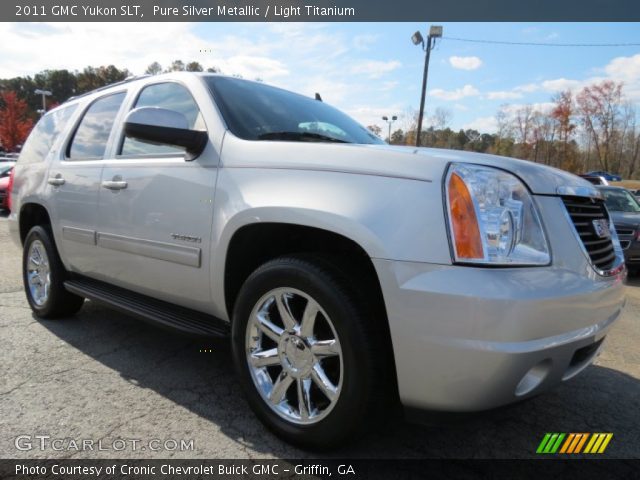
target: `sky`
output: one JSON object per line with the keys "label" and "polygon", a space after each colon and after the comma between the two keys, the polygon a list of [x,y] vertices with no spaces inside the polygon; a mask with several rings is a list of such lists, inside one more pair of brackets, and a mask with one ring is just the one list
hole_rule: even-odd
{"label": "sky", "polygon": [[[343,110],[365,125],[377,124],[387,130],[381,116],[400,116],[393,128],[406,127],[412,112],[418,110],[425,53],[409,39],[419,29],[426,38],[427,23],[33,23],[0,23],[0,78],[34,74],[45,69],[81,69],[85,67],[112,64],[140,75],[153,60],[167,67],[173,60],[198,61],[205,67],[216,66],[226,74],[237,74],[312,96],[319,91],[324,101]],[[519,42],[585,43],[640,43],[640,23],[443,23],[444,35],[431,54],[426,112],[428,118],[438,106],[451,112],[451,128],[473,128],[488,133],[495,131],[495,115],[502,104],[510,104],[511,111],[526,103],[545,110],[555,93],[566,88],[575,91],[590,83],[607,79],[624,82],[627,96],[632,102],[640,104],[640,47],[555,47],[500,45],[459,41],[454,38]]]}

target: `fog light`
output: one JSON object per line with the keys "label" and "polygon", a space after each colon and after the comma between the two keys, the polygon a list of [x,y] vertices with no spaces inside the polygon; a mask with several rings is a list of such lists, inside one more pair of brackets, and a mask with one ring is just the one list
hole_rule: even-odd
{"label": "fog light", "polygon": [[516,387],[515,394],[517,396],[523,396],[531,392],[541,384],[547,376],[551,369],[552,362],[551,359],[545,359],[529,370]]}

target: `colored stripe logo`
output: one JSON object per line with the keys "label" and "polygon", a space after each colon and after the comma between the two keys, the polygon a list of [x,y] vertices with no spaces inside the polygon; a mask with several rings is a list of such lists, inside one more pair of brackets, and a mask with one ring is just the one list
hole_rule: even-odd
{"label": "colored stripe logo", "polygon": [[605,450],[613,437],[613,433],[546,433],[543,438],[538,447],[535,453],[542,454],[581,454],[602,454]]}

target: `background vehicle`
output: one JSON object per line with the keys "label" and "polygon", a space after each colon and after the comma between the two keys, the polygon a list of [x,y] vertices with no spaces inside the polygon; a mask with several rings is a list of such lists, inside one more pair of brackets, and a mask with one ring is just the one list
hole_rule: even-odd
{"label": "background vehicle", "polygon": [[610,214],[620,241],[621,246],[624,252],[625,262],[631,273],[637,273],[640,263],[640,243],[639,239],[640,231],[640,204],[636,198],[626,189],[619,187],[608,186],[610,187],[597,187],[603,193],[607,209]]}
{"label": "background vehicle", "polygon": [[121,83],[72,100],[43,116],[27,141],[15,169],[10,230],[23,249],[23,277],[28,303],[39,318],[73,315],[87,297],[161,325],[193,334],[231,337],[236,368],[251,407],[270,429],[289,441],[316,448],[334,446],[390,415],[398,400],[409,414],[417,410],[478,411],[531,397],[577,375],[592,362],[623,307],[624,258],[599,191],[576,176],[528,162],[482,154],[389,146],[344,114],[322,102],[256,82],[208,74],[173,73]]}
{"label": "background vehicle", "polygon": [[582,178],[585,180],[594,185],[609,185],[609,183],[607,179],[603,176],[599,176],[588,174],[582,174],[578,176]]}
{"label": "background vehicle", "polygon": [[9,208],[9,203],[8,192],[10,180],[10,175],[13,168],[16,162],[0,162],[0,210],[4,210]]}
{"label": "background vehicle", "polygon": [[618,181],[616,182],[622,181],[622,177],[620,175],[614,174],[604,171],[593,171],[585,174],[585,175],[590,176],[599,176],[603,177],[608,181]]}

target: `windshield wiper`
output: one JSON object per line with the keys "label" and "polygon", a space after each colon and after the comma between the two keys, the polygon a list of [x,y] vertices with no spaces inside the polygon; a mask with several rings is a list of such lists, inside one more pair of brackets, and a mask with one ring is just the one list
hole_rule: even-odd
{"label": "windshield wiper", "polygon": [[340,139],[316,133],[308,132],[282,131],[272,132],[262,134],[257,137],[258,140],[274,140],[297,141],[313,141],[341,143],[352,143],[345,140]]}

